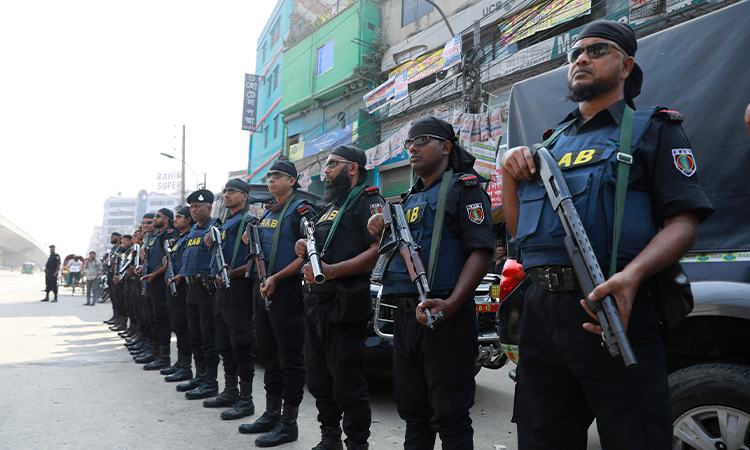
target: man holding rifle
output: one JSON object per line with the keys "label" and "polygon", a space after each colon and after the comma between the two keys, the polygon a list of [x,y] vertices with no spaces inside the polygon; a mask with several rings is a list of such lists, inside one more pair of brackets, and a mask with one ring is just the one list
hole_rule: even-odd
{"label": "man holding rifle", "polygon": [[[237,419],[254,414],[255,410],[252,398],[252,384],[255,370],[253,348],[255,340],[251,299],[254,279],[245,277],[246,265],[244,257],[247,249],[241,237],[249,217],[246,206],[249,189],[248,183],[238,178],[227,181],[223,191],[224,205],[229,209],[230,215],[218,229],[220,234],[221,245],[207,234],[206,242],[214,253],[211,272],[216,284],[214,320],[216,351],[222,356],[225,381],[225,387],[221,394],[215,398],[204,401],[203,407],[232,407],[221,413],[221,418],[227,420]],[[223,271],[220,269],[220,258],[224,260]],[[228,282],[224,279],[225,273],[229,278]],[[221,252],[222,258],[215,252]],[[240,386],[238,391],[238,378]]]}
{"label": "man holding rifle", "polygon": [[[494,246],[489,198],[479,184],[479,179],[473,168],[474,157],[461,148],[451,124],[433,117],[414,121],[404,145],[409,154],[411,167],[419,177],[412,188],[404,196],[403,204],[389,209],[402,207],[411,237],[418,246],[417,252],[410,255],[408,251],[394,255],[384,275],[382,297],[386,302],[397,305],[394,322],[394,396],[399,414],[406,424],[404,449],[433,449],[438,433],[444,449],[473,449],[473,430],[469,410],[473,404],[476,384],[474,380],[479,328],[475,310],[474,293],[491,263]],[[380,213],[370,219],[368,228],[373,235],[384,239],[398,239],[386,226]],[[420,266],[424,267],[427,283],[417,287],[415,277],[421,270]],[[435,320],[432,329],[428,328],[428,311]]]}
{"label": "man holding rifle", "polygon": [[[305,356],[308,389],[315,398],[323,438],[315,450],[342,450],[340,423],[343,415],[343,430],[346,435],[346,445],[348,450],[363,450],[368,448],[371,417],[367,384],[364,378],[364,356],[366,329],[371,310],[370,275],[377,260],[377,241],[367,230],[367,222],[372,214],[380,212],[384,203],[377,188],[364,188],[368,173],[366,168],[367,158],[363,150],[349,145],[334,148],[324,165],[326,182],[324,200],[331,202],[314,220],[314,235],[325,279],[321,285],[315,282],[312,267],[308,262],[303,269],[308,289],[304,299],[307,322],[305,342]],[[308,256],[306,240],[298,240],[296,246],[297,255],[304,258]]]}
{"label": "man holding rifle", "polygon": [[[256,439],[256,445],[264,447],[275,446],[296,440],[298,436],[297,418],[298,408],[302,400],[305,380],[304,347],[304,333],[305,315],[302,301],[303,295],[299,274],[304,260],[295,254],[295,243],[302,238],[300,223],[303,216],[309,220],[316,214],[312,205],[296,196],[296,191],[300,186],[297,182],[297,171],[295,165],[288,161],[275,161],[267,175],[268,188],[276,200],[267,205],[256,228],[263,259],[254,254],[255,259],[247,264],[263,264],[266,276],[265,284],[262,279],[253,291],[253,307],[258,344],[258,359],[265,370],[264,381],[266,393],[266,411],[253,423],[240,426],[240,433],[268,433]],[[255,233],[243,236],[243,240],[254,240]]]}
{"label": "man holding rifle", "polygon": [[[172,382],[190,380],[192,376],[192,352],[190,343],[186,304],[187,296],[186,284],[184,278],[178,274],[182,266],[182,256],[189,233],[194,223],[188,206],[184,206],[175,213],[174,224],[176,229],[180,234],[178,238],[171,243],[169,255],[173,269],[173,278],[166,280],[168,291],[170,322],[177,341],[178,360],[172,367],[160,370],[161,375],[166,375],[165,381]],[[171,295],[170,283],[175,283],[177,295]]]}
{"label": "man holding rifle", "polygon": [[[634,112],[633,98],[639,94],[644,74],[633,59],[638,45],[633,30],[622,23],[604,20],[591,23],[582,30],[569,53],[568,98],[579,105],[544,141],[558,164],[573,197],[573,202],[605,277],[613,264],[617,272],[593,290],[588,299],[593,301],[612,295],[638,364],[633,368],[626,368],[621,358],[613,358],[601,344],[602,327],[591,322],[593,315],[586,304],[564,243],[565,231],[543,188],[534,178],[538,170],[528,146],[510,149],[503,157],[503,204],[509,232],[516,237],[524,267],[534,284],[526,293],[520,336],[514,419],[518,427],[519,449],[585,449],[589,425],[596,417],[603,448],[654,449],[672,448],[672,425],[664,354],[655,302],[659,294],[654,276],[690,250],[697,236],[699,223],[714,211],[697,182],[695,159],[680,125],[682,115],[656,107]],[[611,262],[617,177],[624,164],[631,168],[622,189],[625,203],[616,262]],[[630,147],[619,144],[632,138]]]}

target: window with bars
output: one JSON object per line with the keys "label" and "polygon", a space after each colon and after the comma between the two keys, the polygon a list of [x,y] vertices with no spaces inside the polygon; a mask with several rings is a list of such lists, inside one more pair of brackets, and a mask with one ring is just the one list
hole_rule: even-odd
{"label": "window with bars", "polygon": [[428,14],[434,10],[433,6],[423,0],[402,0],[402,28],[415,21],[423,16]]}

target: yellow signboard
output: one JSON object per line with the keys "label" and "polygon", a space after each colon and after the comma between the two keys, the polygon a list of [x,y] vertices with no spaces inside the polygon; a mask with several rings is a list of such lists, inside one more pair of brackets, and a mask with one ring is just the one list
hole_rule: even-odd
{"label": "yellow signboard", "polygon": [[545,5],[541,4],[528,9],[520,13],[508,20],[500,24],[502,35],[501,41],[503,46],[523,39],[543,30],[548,29],[577,17],[590,13],[591,4],[590,0],[556,0],[551,3]]}

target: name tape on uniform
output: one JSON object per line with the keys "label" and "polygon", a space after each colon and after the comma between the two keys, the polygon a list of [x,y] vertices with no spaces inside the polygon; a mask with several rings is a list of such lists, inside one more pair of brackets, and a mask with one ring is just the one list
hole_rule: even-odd
{"label": "name tape on uniform", "polygon": [[599,162],[604,154],[605,149],[585,149],[587,150],[582,150],[570,152],[555,157],[561,170],[563,170]]}

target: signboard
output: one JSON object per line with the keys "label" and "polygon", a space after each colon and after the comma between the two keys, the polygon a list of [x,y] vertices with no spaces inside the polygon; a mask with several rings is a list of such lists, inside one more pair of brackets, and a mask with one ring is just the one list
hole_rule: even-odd
{"label": "signboard", "polygon": [[389,78],[394,78],[405,71],[407,74],[407,82],[410,83],[417,81],[444,69],[445,64],[443,58],[443,53],[444,49],[440,49],[430,54],[422,57],[421,57],[415,61],[403,65],[389,74]]}
{"label": "signboard", "polygon": [[504,22],[499,25],[502,32],[501,42],[504,47],[509,44],[528,37],[540,31],[545,30],[586,14],[590,13],[591,4],[590,0],[556,0],[550,3],[545,3],[532,7]]}
{"label": "signboard", "polygon": [[249,74],[245,74],[244,93],[242,129],[248,131],[256,131],[257,123],[257,100],[260,76]]}
{"label": "signboard", "polygon": [[372,113],[385,106],[388,104],[389,100],[393,98],[395,94],[394,85],[394,79],[391,78],[363,96],[363,101],[365,102],[368,113]]}
{"label": "signboard", "polygon": [[[294,161],[317,154],[323,151],[328,150],[340,145],[351,144],[357,131],[358,122],[354,122],[341,129],[328,132],[314,139],[307,141],[303,141],[297,144],[290,146],[290,151],[289,160]],[[300,152],[300,145],[302,149]]]}
{"label": "signboard", "polygon": [[407,72],[405,71],[395,77],[395,81],[394,85],[395,87],[395,91],[394,102],[398,102],[402,100],[408,96],[408,91]]}
{"label": "signboard", "polygon": [[[629,21],[631,26],[636,26],[648,21],[661,17],[667,13],[667,4],[666,0],[630,0],[630,14]],[[672,8],[676,10],[680,8]]]}
{"label": "signboard", "polygon": [[443,69],[447,69],[457,64],[461,61],[461,48],[462,46],[461,35],[459,34],[445,44],[442,57],[444,62],[444,66]]}
{"label": "signboard", "polygon": [[172,192],[181,190],[181,180],[182,176],[180,170],[175,172],[161,172],[157,173],[157,191],[165,192]]}

